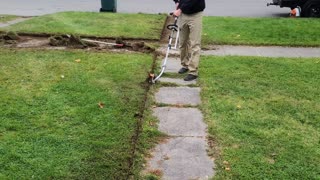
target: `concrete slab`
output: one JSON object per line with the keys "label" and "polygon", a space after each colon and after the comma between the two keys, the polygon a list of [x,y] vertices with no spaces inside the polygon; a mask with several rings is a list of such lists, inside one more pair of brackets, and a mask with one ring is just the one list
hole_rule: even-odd
{"label": "concrete slab", "polygon": [[226,54],[225,50],[224,50],[223,46],[216,46],[215,45],[214,50],[203,50],[201,51],[201,55],[205,55],[220,56],[225,56]]}
{"label": "concrete slab", "polygon": [[257,51],[258,51],[260,56],[269,57],[300,57],[296,54],[295,50],[297,49],[292,50],[294,49],[287,47],[280,47],[274,46],[276,47],[256,47]]}
{"label": "concrete slab", "polygon": [[320,57],[320,48],[312,48],[296,47],[292,47],[270,46],[260,46],[256,47],[252,46],[242,46],[220,45],[216,45],[214,50],[206,50],[202,51],[202,55],[209,55],[222,56],[229,55],[250,56],[254,56],[275,57]]}
{"label": "concrete slab", "polygon": [[0,23],[0,28],[9,26],[17,23],[25,21],[29,19],[32,19],[30,18],[17,18],[17,19],[3,23]]}
{"label": "concrete slab", "polygon": [[294,48],[294,50],[298,56],[299,57],[320,57],[320,48]]}
{"label": "concrete slab", "polygon": [[160,91],[155,94],[156,103],[162,103],[176,105],[198,105],[201,103],[200,94],[200,88],[180,87],[163,87],[158,90]]}
{"label": "concrete slab", "polygon": [[195,85],[197,82],[197,80],[189,81],[184,81],[183,79],[169,78],[160,78],[159,80],[160,82],[173,83],[175,84],[184,86],[189,85]]}
{"label": "concrete slab", "polygon": [[208,156],[206,152],[207,144],[205,138],[185,137],[177,137],[168,139],[166,143],[157,145],[153,154],[153,158],[149,161],[148,168],[150,170],[158,170],[162,171],[163,175],[162,179],[169,180],[179,180],[202,179],[208,179],[214,175],[213,166],[214,168],[213,162]]}
{"label": "concrete slab", "polygon": [[[166,72],[174,73],[178,73],[179,69],[182,67],[179,58],[169,57],[166,64],[167,65],[165,71]],[[161,63],[160,67],[160,69],[164,61],[164,58]]]}
{"label": "concrete slab", "polygon": [[153,108],[154,116],[156,116],[159,120],[159,130],[171,136],[200,136],[205,137],[206,135],[206,125],[203,121],[203,116],[201,112],[196,108],[183,108],[163,107],[159,107],[154,109]]}
{"label": "concrete slab", "polygon": [[226,45],[221,47],[225,53],[225,55],[231,55],[248,56],[259,56],[259,52],[257,51],[256,47],[243,46],[228,46]]}

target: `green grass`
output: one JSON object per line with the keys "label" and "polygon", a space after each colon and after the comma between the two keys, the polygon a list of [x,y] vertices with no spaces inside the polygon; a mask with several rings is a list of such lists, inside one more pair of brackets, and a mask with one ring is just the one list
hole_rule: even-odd
{"label": "green grass", "polygon": [[156,39],[160,39],[162,30],[166,16],[164,15],[131,14],[109,13],[80,12],[79,12],[62,12],[60,13],[52,14],[33,18],[29,20],[13,25],[2,30],[17,31],[17,32],[40,33],[67,34],[87,35],[103,37],[120,37],[133,38]]}
{"label": "green grass", "polygon": [[[153,59],[148,55],[131,53],[127,54],[95,53],[76,51],[22,50],[16,50],[0,49],[0,173],[0,179],[125,179],[128,172],[128,168],[131,151],[131,140],[137,125],[137,119],[136,114],[143,104],[143,99],[145,91],[141,84],[145,79]],[[132,170],[136,174],[140,171],[142,158],[138,153],[145,150],[150,144],[149,140],[157,133],[154,129],[144,124],[145,128],[139,142],[137,155],[134,160],[136,164]],[[102,109],[97,106],[102,101],[105,105]],[[78,59],[82,61],[78,63],[74,61]]]}
{"label": "green grass", "polygon": [[268,58],[226,56],[228,57],[202,57],[200,69],[200,84],[202,88],[203,111],[209,127],[209,133],[215,139],[218,150],[214,148],[210,151],[217,156],[217,170],[216,179],[320,179],[320,93],[319,89],[320,85],[320,59]]}
{"label": "green grass", "polygon": [[320,22],[318,19],[306,18],[253,18],[228,17],[204,17],[203,24],[203,44],[207,45],[210,44],[222,44],[245,45],[268,45],[291,46],[320,46]]}
{"label": "green grass", "polygon": [[1,15],[0,13],[0,21],[1,23],[6,22],[13,20],[17,18],[17,16],[11,15]]}

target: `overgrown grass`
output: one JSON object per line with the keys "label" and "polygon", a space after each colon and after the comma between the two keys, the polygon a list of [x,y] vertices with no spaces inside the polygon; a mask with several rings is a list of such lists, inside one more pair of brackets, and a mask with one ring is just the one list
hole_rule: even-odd
{"label": "overgrown grass", "polygon": [[66,34],[89,35],[103,37],[118,37],[135,38],[156,39],[160,39],[162,30],[166,17],[165,15],[137,14],[104,13],[86,12],[62,12],[60,13],[52,14],[33,18],[29,20],[13,25],[4,29],[12,31],[34,33],[43,33]]}
{"label": "overgrown grass", "polygon": [[251,18],[229,17],[204,17],[203,24],[203,42],[205,45],[212,44],[222,44],[245,45],[268,45],[291,46],[320,46],[320,22],[318,19],[306,18]]}
{"label": "overgrown grass", "polygon": [[220,151],[212,149],[212,153],[219,157],[216,161],[218,165],[216,179],[320,179],[320,93],[319,89],[320,85],[320,59],[299,59],[243,57],[226,56],[228,57],[202,57],[200,72],[200,82],[202,89],[203,110],[209,127],[209,133],[215,139]]}
{"label": "overgrown grass", "polygon": [[[142,108],[145,91],[141,84],[145,79],[153,59],[149,55],[139,54],[127,54],[93,53],[77,51],[62,51],[14,50],[0,49],[0,56],[0,172],[0,179],[125,179],[129,169],[129,160],[131,156],[131,140],[137,125],[137,118],[135,114]],[[158,132],[146,124],[137,147],[138,151],[134,159],[135,165],[132,171],[137,174],[140,170],[142,157],[138,154],[150,146],[149,140]],[[98,106],[99,102],[103,103],[103,109]]]}
{"label": "overgrown grass", "polygon": [[11,15],[1,15],[0,13],[0,22],[5,22],[13,20],[17,18],[17,16]]}

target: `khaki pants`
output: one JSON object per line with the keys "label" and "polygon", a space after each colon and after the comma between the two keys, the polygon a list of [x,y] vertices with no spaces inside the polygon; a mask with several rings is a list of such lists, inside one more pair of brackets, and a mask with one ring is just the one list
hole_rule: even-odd
{"label": "khaki pants", "polygon": [[202,20],[203,12],[199,12],[191,15],[185,14],[182,13],[179,18],[179,26],[180,30],[179,41],[180,57],[181,61],[181,65],[186,68],[189,69],[189,74],[195,75],[198,76],[198,67],[200,58],[201,44],[202,22]]}

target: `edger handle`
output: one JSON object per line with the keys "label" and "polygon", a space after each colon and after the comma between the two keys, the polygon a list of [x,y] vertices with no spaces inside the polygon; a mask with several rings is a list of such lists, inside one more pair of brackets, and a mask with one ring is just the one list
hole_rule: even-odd
{"label": "edger handle", "polygon": [[[175,19],[173,24],[169,24],[167,27],[167,29],[171,30],[178,31],[178,27],[177,23],[178,17],[174,16],[174,20]],[[170,14],[171,15],[173,15],[172,11]]]}

